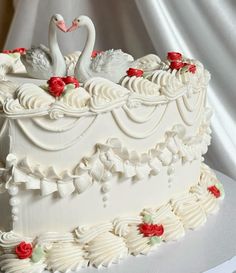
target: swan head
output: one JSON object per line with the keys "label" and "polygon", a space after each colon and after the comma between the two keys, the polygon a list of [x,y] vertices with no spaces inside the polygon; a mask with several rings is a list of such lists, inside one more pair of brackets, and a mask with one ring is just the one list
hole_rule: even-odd
{"label": "swan head", "polygon": [[78,29],[78,28],[86,25],[93,24],[91,19],[89,17],[82,15],[76,18],[72,21],[72,26],[66,31],[69,32],[73,31],[77,29]]}
{"label": "swan head", "polygon": [[53,15],[51,20],[61,31],[66,32],[67,32],[67,28],[65,24],[64,18],[59,14],[54,14],[56,15]]}

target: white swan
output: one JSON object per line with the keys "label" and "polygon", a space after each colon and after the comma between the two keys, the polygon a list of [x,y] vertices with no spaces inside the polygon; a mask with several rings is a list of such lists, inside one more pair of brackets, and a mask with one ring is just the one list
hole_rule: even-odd
{"label": "white swan", "polygon": [[75,68],[75,76],[78,80],[83,82],[92,77],[103,77],[108,79],[114,82],[119,82],[120,78],[125,75],[126,71],[130,66],[133,61],[133,57],[130,55],[125,53],[120,50],[109,50],[99,53],[95,58],[91,58],[95,42],[95,28],[93,23],[89,17],[85,16],[80,16],[73,21],[72,26],[67,31],[72,31],[82,26],[86,26],[88,33],[87,40],[84,48],[79,58]]}
{"label": "white swan", "polygon": [[53,76],[65,76],[67,70],[65,60],[59,48],[57,40],[57,27],[64,32],[68,31],[67,30],[63,17],[59,14],[54,14],[51,18],[49,25],[49,29],[48,38],[49,50],[46,46],[42,45],[38,47],[32,47],[31,49],[27,50],[25,54],[21,56],[21,60],[24,65],[29,76],[35,78],[44,79],[48,79]]}
{"label": "white swan", "polygon": [[73,31],[82,26],[86,26],[88,33],[87,40],[83,50],[79,58],[75,68],[75,76],[78,80],[83,82],[92,77],[101,77],[106,78],[114,82],[118,83],[123,76],[126,75],[126,71],[131,67],[141,69],[149,73],[154,70],[158,69],[161,62],[160,58],[156,55],[152,54],[147,55],[134,61],[132,56],[119,50],[113,50],[113,49],[98,53],[95,58],[91,58],[95,42],[95,29],[94,25],[92,21],[89,17],[83,15],[73,20],[72,25],[67,31]]}

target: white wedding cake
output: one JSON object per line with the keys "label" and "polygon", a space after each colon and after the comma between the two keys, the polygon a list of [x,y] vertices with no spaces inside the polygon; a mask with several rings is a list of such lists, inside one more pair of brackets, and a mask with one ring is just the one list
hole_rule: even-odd
{"label": "white wedding cake", "polygon": [[[203,162],[203,157],[210,143],[210,122],[211,112],[206,103],[206,93],[210,74],[199,61],[186,58],[177,52],[169,52],[166,60],[162,62],[158,56],[151,54],[136,60],[119,50],[111,50],[104,52],[92,52],[94,44],[87,44],[96,35],[92,22],[88,17],[83,16],[74,20],[71,29],[65,29],[61,17],[53,17],[50,24],[59,24],[62,31],[71,31],[80,26],[87,27],[89,38],[84,50],[60,59],[65,61],[66,71],[62,69],[62,75],[55,74],[54,59],[53,46],[49,44],[49,49],[41,47],[28,50],[20,49],[5,51],[0,54],[0,104],[1,108],[0,125],[0,177],[0,269],[7,273],[33,273],[47,270],[64,272],[75,271],[90,265],[98,267],[115,263],[129,255],[146,254],[166,242],[176,240],[182,237],[187,229],[195,229],[205,223],[208,214],[217,211],[220,199],[224,198],[224,191],[213,172]],[[48,76],[49,80],[29,78],[36,73]]]}

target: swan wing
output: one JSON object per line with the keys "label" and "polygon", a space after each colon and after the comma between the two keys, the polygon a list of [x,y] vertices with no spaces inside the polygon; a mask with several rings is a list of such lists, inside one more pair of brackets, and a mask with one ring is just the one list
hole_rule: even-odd
{"label": "swan wing", "polygon": [[111,49],[100,53],[92,60],[91,65],[91,69],[96,72],[102,72],[109,73],[110,71],[114,71],[114,69],[118,69],[124,67],[128,67],[131,62],[133,61],[133,57],[119,49],[120,50],[115,50]]}
{"label": "swan wing", "polygon": [[27,70],[40,71],[42,72],[47,71],[51,71],[52,61],[52,59],[49,52],[43,48],[41,46],[37,47],[33,47],[25,52],[27,53],[23,55],[22,54],[21,59]]}
{"label": "swan wing", "polygon": [[48,53],[49,55],[50,53],[50,51],[48,47],[42,44],[40,44],[39,47],[40,48],[44,51]]}

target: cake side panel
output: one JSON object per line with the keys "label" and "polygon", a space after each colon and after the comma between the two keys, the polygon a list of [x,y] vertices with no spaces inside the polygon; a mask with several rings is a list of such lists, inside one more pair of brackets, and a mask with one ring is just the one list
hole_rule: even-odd
{"label": "cake side panel", "polygon": [[3,231],[8,231],[13,229],[14,228],[12,224],[13,223],[12,218],[12,212],[11,207],[9,203],[10,203],[10,197],[8,193],[9,192],[5,192],[0,194],[0,230]]}
{"label": "cake side panel", "polygon": [[[35,98],[30,92],[32,85],[18,88],[18,100],[6,101],[13,103],[13,108],[9,107],[10,114],[17,118],[11,120],[12,128],[12,141],[11,154],[17,159],[12,164],[12,180],[20,190],[14,200],[13,209],[18,209],[20,217],[14,219],[14,230],[28,233],[31,225],[31,220],[38,211],[41,205],[45,209],[45,222],[38,223],[38,231],[34,230],[35,233],[44,231],[47,221],[47,207],[53,208],[48,217],[58,223],[58,216],[57,211],[61,210],[66,223],[65,228],[73,229],[78,219],[67,219],[67,206],[75,214],[78,207],[89,208],[97,201],[98,205],[96,222],[106,218],[110,219],[123,211],[132,213],[153,204],[160,205],[170,199],[174,193],[187,190],[199,181],[201,157],[206,151],[210,141],[209,120],[210,116],[209,112],[205,107],[207,77],[200,75],[203,71],[199,70],[201,81],[196,76],[191,83],[191,75],[176,72],[185,85],[176,80],[175,76],[166,71],[161,77],[154,75],[149,79],[125,78],[122,84],[128,89],[99,78],[91,79],[84,87],[92,96],[89,104],[90,110],[83,116],[69,116],[61,117],[60,112],[60,101],[55,102],[41,89],[34,87]],[[34,110],[38,116],[43,106],[38,93],[46,102],[48,116],[42,111],[44,117],[34,117]],[[81,223],[93,223],[92,209],[87,216],[81,212]],[[124,203],[120,206],[120,198],[123,192],[126,198]],[[159,79],[162,87],[159,92],[159,85],[150,82]],[[24,219],[25,229],[20,219]],[[139,201],[142,192],[144,197]],[[142,89],[144,85],[150,87]],[[120,91],[123,97],[119,97]]]}
{"label": "cake side panel", "polygon": [[204,110],[205,90],[198,94],[191,98],[191,104],[196,105],[194,111],[187,112],[183,105],[183,99],[179,97],[178,101],[173,101],[168,103],[155,106],[143,106],[132,109],[127,109],[127,107],[116,108],[113,111],[89,117],[73,118],[66,117],[60,120],[51,120],[47,117],[37,118],[28,118],[13,120],[15,133],[13,137],[14,147],[13,153],[17,156],[18,162],[27,158],[28,162],[33,166],[37,165],[41,167],[42,172],[47,172],[48,167],[53,167],[58,174],[66,170],[72,171],[77,165],[83,157],[89,156],[94,150],[95,145],[99,143],[106,143],[108,139],[114,138],[118,139],[130,150],[134,150],[140,153],[144,153],[153,148],[158,143],[164,141],[166,132],[172,130],[174,125],[183,125],[186,136],[192,136],[196,135],[202,120],[202,115]]}
{"label": "cake side panel", "polygon": [[[46,151],[29,142],[24,133],[16,124],[16,135],[20,137],[14,141],[17,145],[18,141],[25,147],[15,146],[15,152],[19,158],[24,158],[27,154],[37,162],[42,164],[38,166],[30,160],[21,162],[18,167],[28,172],[29,177],[35,174],[35,168],[42,169],[41,174],[47,169],[47,162],[56,171],[51,173],[46,179],[35,178],[31,180],[26,180],[22,185],[18,196],[20,200],[18,221],[14,222],[14,230],[21,233],[34,235],[43,232],[56,229],[62,231],[71,230],[80,224],[91,224],[111,219],[119,215],[133,215],[145,207],[159,206],[167,201],[177,193],[188,191],[191,186],[199,182],[201,155],[205,152],[209,140],[205,131],[207,124],[205,120],[207,115],[204,105],[205,97],[204,91],[201,100],[197,94],[192,102],[198,105],[197,111],[189,114],[186,118],[193,123],[187,127],[179,111],[180,106],[174,101],[169,103],[167,110],[162,106],[158,106],[157,112],[149,122],[140,125],[130,121],[124,114],[122,109],[117,109],[116,113],[119,119],[119,126],[114,120],[114,116],[109,112],[99,116],[97,121],[81,136],[81,130],[73,126],[73,133],[69,133],[68,137],[76,137],[79,132],[79,139],[70,148],[59,151]],[[59,133],[52,133],[52,138],[48,140],[47,134],[34,132],[33,130],[27,129],[38,137],[45,135],[41,141],[42,145],[62,145],[68,139]],[[54,177],[61,174],[56,170],[62,170],[66,168],[71,173],[84,177],[79,182],[70,178],[65,180]],[[142,116],[149,116],[154,108],[140,110]],[[109,170],[107,157],[110,157],[112,164],[116,167],[116,171]],[[23,120],[24,126],[32,129],[32,120]],[[85,119],[78,122],[78,126],[88,125]],[[124,133],[124,129],[121,124],[130,130],[128,135]],[[150,164],[150,158],[144,156],[152,154],[154,161]],[[114,140],[107,142],[107,136]],[[135,108],[136,118],[139,112]],[[120,159],[118,163],[113,160]],[[144,137],[150,133],[149,137]]]}
{"label": "cake side panel", "polygon": [[2,230],[7,231],[12,229],[13,228],[12,224],[13,222],[12,217],[13,217],[10,204],[10,196],[6,189],[5,188],[5,180],[7,180],[10,178],[9,173],[5,168],[7,164],[7,157],[9,154],[11,150],[12,145],[11,138],[11,127],[10,122],[7,118],[1,117],[0,120],[0,174],[0,230]]}
{"label": "cake side panel", "polygon": [[12,144],[11,139],[12,141],[12,134],[10,130],[11,126],[10,120],[4,117],[3,117],[1,118],[0,119],[0,157],[0,161],[4,164],[5,164],[7,155],[9,154],[11,150]]}
{"label": "cake side panel", "polygon": [[200,174],[200,161],[196,161],[182,165],[176,163],[176,171],[170,186],[166,169],[164,167],[157,176],[135,182],[128,179],[121,181],[114,177],[110,182],[111,188],[106,196],[106,206],[104,207],[103,195],[101,191],[101,185],[95,184],[89,189],[81,194],[74,194],[63,198],[53,195],[41,197],[37,192],[22,189],[18,195],[20,202],[18,206],[20,212],[18,221],[14,223],[14,231],[28,236],[35,236],[40,233],[52,231],[63,232],[70,231],[80,225],[93,225],[100,222],[111,220],[117,216],[127,216],[137,215],[143,208],[158,207],[165,203],[172,197],[181,193],[188,191],[191,186],[198,183]]}

